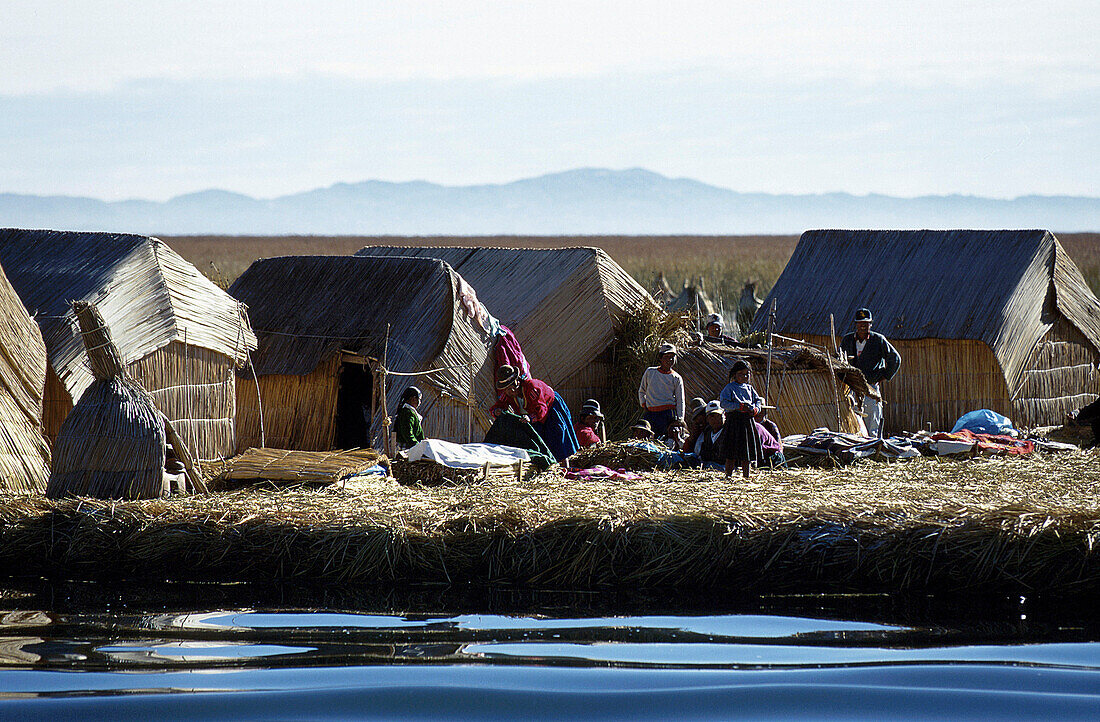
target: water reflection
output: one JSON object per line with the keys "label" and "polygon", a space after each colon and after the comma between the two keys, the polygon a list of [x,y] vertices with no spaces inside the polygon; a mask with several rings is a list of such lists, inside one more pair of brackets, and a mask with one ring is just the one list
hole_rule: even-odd
{"label": "water reflection", "polygon": [[[36,696],[69,700],[59,710],[70,717],[89,710],[73,700],[87,695],[180,693],[217,696],[219,709],[235,708],[224,696],[246,691],[274,695],[294,693],[264,709],[283,713],[313,695],[319,716],[369,717],[369,708],[346,701],[349,690],[378,704],[378,716],[404,717],[429,700],[452,705],[454,716],[478,715],[476,700],[498,700],[501,719],[519,698],[539,700],[546,717],[568,716],[570,708],[614,718],[629,708],[652,717],[659,708],[699,714],[698,699],[776,713],[788,707],[778,688],[805,702],[805,713],[820,711],[815,702],[843,688],[870,720],[881,689],[926,711],[962,704],[964,713],[1003,708],[1014,716],[1019,710],[1055,707],[1063,718],[1087,710],[1100,713],[1100,623],[1088,600],[996,598],[988,599],[829,595],[735,599],[695,594],[562,594],[513,590],[417,589],[372,594],[355,591],[172,585],[148,588],[53,585],[33,581],[0,594],[0,694],[0,717]],[[126,715],[140,716],[143,702],[127,697]]]}

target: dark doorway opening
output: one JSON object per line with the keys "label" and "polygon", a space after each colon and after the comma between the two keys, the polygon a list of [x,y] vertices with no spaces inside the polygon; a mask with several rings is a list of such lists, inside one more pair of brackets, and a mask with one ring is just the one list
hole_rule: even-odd
{"label": "dark doorway opening", "polygon": [[358,363],[343,363],[341,367],[337,402],[336,425],[336,448],[347,449],[371,446],[371,414],[373,394],[373,375],[365,365]]}

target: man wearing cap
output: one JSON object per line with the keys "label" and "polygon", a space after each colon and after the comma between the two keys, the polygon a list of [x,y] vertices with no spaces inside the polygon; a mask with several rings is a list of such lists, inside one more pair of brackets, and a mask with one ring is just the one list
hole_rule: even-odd
{"label": "man wearing cap", "polygon": [[[841,348],[847,356],[851,364],[860,369],[875,395],[881,395],[881,383],[890,380],[900,370],[901,358],[898,352],[883,335],[871,331],[872,315],[869,309],[861,308],[856,311],[854,318],[855,331],[845,335],[841,342]],[[863,402],[863,410],[868,432],[871,436],[881,436],[882,416],[882,401],[865,395]]]}
{"label": "man wearing cap", "polygon": [[723,334],[723,329],[724,323],[721,315],[717,313],[712,313],[707,318],[706,327],[706,334],[704,337],[704,342],[729,345],[740,345],[737,340]]}
{"label": "man wearing cap", "polygon": [[676,354],[676,347],[669,343],[663,343],[658,350],[658,365],[647,368],[642,377],[638,392],[639,403],[644,410],[643,419],[647,420],[656,436],[664,436],[671,421],[677,418],[682,424],[685,412],[685,395],[683,378],[673,370]]}

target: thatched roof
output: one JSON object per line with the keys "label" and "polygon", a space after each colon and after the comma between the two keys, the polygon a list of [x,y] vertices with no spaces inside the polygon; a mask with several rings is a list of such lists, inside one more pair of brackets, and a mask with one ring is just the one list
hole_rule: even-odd
{"label": "thatched roof", "polygon": [[46,491],[48,497],[85,496],[100,498],[146,499],[162,496],[166,450],[165,417],[156,407],[150,393],[126,374],[119,352],[112,340],[110,331],[94,305],[75,301],[74,308],[94,378],[63,423],[55,443],[51,472]]}
{"label": "thatched roof", "polygon": [[42,230],[0,229],[0,261],[23,304],[40,325],[50,361],[75,401],[94,378],[84,363],[84,351],[69,304],[73,299],[94,302],[112,330],[114,340],[125,364],[131,363],[177,340],[215,351],[244,362],[247,348],[255,348],[255,339],[235,301],[159,239],[129,234],[67,232]]}
{"label": "thatched roof", "polygon": [[[874,315],[874,329],[893,339],[937,338],[979,340],[990,346],[1010,383],[1014,383],[1036,343],[1061,315],[1069,321],[1096,347],[1100,349],[1100,303],[1053,234],[1043,230],[860,231],[846,230],[816,230],[804,232],[791,258],[762,307],[769,308],[773,298],[777,300],[776,330],[782,333],[828,335],[830,312],[835,316],[838,336],[849,330],[856,309],[867,306]],[[765,330],[768,314],[760,313],[753,324],[753,331]]]}
{"label": "thatched roof", "polygon": [[566,379],[586,366],[614,341],[618,321],[624,313],[644,304],[656,305],[649,293],[599,248],[522,249],[510,248],[426,247],[367,246],[356,253],[361,256],[400,256],[442,259],[476,288],[480,300],[504,324],[511,328],[519,340],[536,376],[553,385]]}
{"label": "thatched roof", "polygon": [[42,432],[43,396],[46,373],[46,352],[39,328],[30,317],[0,268],[0,425],[5,431],[0,437],[0,489],[15,492],[39,493],[44,489],[48,475],[49,449]]}
{"label": "thatched roof", "polygon": [[[292,256],[257,260],[231,286],[229,293],[246,304],[260,344],[252,357],[256,374],[306,375],[322,362],[340,351],[381,359],[390,325],[387,366],[391,371],[412,372],[444,366],[440,358],[456,358],[482,366],[488,351],[488,332],[470,316],[459,289],[473,290],[446,264],[434,259],[312,256]],[[454,369],[430,376],[430,382],[456,398],[466,398],[470,386],[468,369]],[[393,384],[390,391],[399,396],[403,385]]]}

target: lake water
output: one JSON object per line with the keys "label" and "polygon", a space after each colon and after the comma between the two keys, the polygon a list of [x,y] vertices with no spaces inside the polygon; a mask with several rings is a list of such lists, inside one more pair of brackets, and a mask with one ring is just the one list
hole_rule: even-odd
{"label": "lake water", "polygon": [[209,585],[123,587],[29,582],[0,591],[0,718],[9,719],[420,719],[969,719],[1100,719],[1100,620],[1093,599],[961,598],[819,595],[748,598],[702,593],[586,594],[474,589],[421,589],[374,593],[346,590]]}

